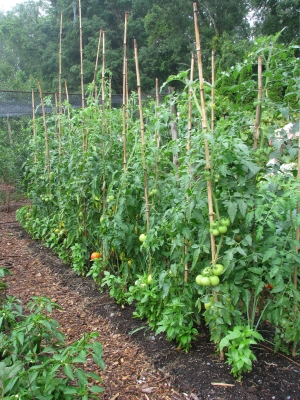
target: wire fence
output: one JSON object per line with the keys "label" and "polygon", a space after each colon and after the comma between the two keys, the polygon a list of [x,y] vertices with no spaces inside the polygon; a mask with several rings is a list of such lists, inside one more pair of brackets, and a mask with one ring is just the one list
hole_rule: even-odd
{"label": "wire fence", "polygon": [[[32,116],[33,112],[32,92],[5,90],[0,90],[0,118],[7,117]],[[44,107],[46,113],[52,113],[57,111],[55,106],[57,103],[57,94],[50,92],[43,93]],[[68,102],[74,109],[82,107],[82,99],[80,93],[68,93]],[[118,108],[122,106],[123,100],[123,94],[111,94],[111,104],[113,108]],[[35,114],[41,115],[42,113],[41,100],[38,92],[34,92],[34,110]],[[62,105],[67,99],[66,94],[62,94]],[[154,96],[143,94],[143,100]],[[85,98],[85,103],[88,101]]]}

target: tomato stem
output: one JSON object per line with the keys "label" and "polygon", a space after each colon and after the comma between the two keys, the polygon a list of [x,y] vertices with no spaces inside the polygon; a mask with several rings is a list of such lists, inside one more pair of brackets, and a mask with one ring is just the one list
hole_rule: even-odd
{"label": "tomato stem", "polygon": [[218,201],[214,193],[214,191],[212,191],[212,195],[213,201],[215,208],[215,213],[217,217],[217,219],[220,219],[219,209],[218,205]]}
{"label": "tomato stem", "polygon": [[217,246],[216,250],[215,259],[213,260],[213,264],[216,263],[217,260],[219,255],[220,249],[221,249],[224,238],[224,235],[221,235],[220,240]]}

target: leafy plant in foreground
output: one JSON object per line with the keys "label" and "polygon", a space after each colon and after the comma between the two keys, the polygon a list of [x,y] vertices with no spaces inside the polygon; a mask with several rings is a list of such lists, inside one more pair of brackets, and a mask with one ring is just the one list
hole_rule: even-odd
{"label": "leafy plant in foreground", "polygon": [[0,389],[2,393],[2,398],[6,400],[18,397],[24,399],[72,399],[77,398],[86,399],[98,398],[98,394],[105,390],[93,382],[101,380],[100,376],[92,372],[87,372],[83,369],[88,359],[92,359],[101,368],[105,367],[102,355],[102,345],[96,341],[98,334],[94,332],[90,334],[83,334],[82,338],[66,347],[58,322],[50,317],[53,308],[61,308],[46,297],[33,297],[26,307],[26,313],[22,312],[20,301],[9,296],[1,306],[0,313],[1,317],[0,334]]}
{"label": "leafy plant in foreground", "polygon": [[231,371],[234,376],[241,380],[242,374],[252,369],[252,361],[257,359],[256,358],[249,346],[258,342],[254,339],[260,340],[264,340],[260,333],[253,329],[248,326],[235,326],[232,331],[228,331],[228,333],[221,341],[219,347],[221,352],[226,346],[228,350],[226,354],[227,358],[227,363],[232,366]]}

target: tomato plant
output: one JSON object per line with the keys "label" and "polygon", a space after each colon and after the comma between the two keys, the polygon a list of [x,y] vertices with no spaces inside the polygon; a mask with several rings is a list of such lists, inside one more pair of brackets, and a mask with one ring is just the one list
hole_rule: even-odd
{"label": "tomato plant", "polygon": [[[202,329],[199,321],[202,313],[210,330],[212,340],[217,346],[234,326],[242,327],[239,334],[243,337],[248,321],[247,304],[257,304],[255,319],[266,318],[274,325],[277,350],[298,341],[300,329],[291,330],[298,320],[292,311],[298,307],[300,300],[293,268],[300,263],[300,255],[296,250],[300,244],[296,234],[300,221],[297,210],[300,199],[295,171],[298,152],[297,143],[292,138],[299,130],[299,111],[289,105],[289,96],[283,96],[281,104],[272,102],[264,93],[262,100],[261,138],[255,149],[252,128],[255,115],[253,103],[256,84],[251,77],[245,81],[240,78],[245,71],[255,71],[257,60],[252,57],[259,51],[266,61],[263,79],[265,91],[277,66],[286,72],[286,84],[296,93],[298,78],[290,78],[299,62],[288,50],[289,56],[277,63],[272,54],[272,41],[267,41],[267,46],[252,51],[242,63],[218,77],[215,103],[216,119],[214,133],[201,131],[200,92],[198,82],[190,82],[186,71],[170,77],[165,85],[179,79],[183,89],[171,98],[167,96],[159,105],[150,100],[142,106],[147,121],[144,145],[140,139],[139,107],[135,93],[130,97],[126,122],[126,169],[124,162],[124,144],[120,135],[123,118],[122,109],[102,109],[92,95],[87,107],[61,115],[63,153],[59,151],[57,132],[57,115],[47,117],[49,140],[49,176],[45,158],[44,129],[42,118],[36,121],[36,141],[31,143],[31,154],[37,155],[26,164],[26,179],[31,206],[19,211],[18,216],[24,227],[36,238],[40,238],[81,275],[90,275],[105,287],[118,302],[136,303],[135,317],[147,318],[152,329],[166,332],[167,337],[177,340],[183,349],[188,349],[197,329]],[[170,140],[171,106],[175,101],[178,111],[176,121],[179,134],[177,140]],[[192,132],[187,132],[190,88],[193,92]],[[88,144],[83,152],[82,142],[85,130],[89,132]],[[207,165],[205,146],[209,148],[211,165]],[[210,99],[210,88],[204,85],[205,99]],[[211,192],[212,212],[208,203],[208,186]],[[101,254],[91,257],[95,249],[101,249]],[[226,86],[227,77],[235,83]],[[187,152],[187,136],[191,140]]]}

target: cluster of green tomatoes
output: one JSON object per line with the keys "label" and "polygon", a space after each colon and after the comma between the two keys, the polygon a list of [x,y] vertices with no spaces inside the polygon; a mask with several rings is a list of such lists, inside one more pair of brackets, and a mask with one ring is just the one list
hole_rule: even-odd
{"label": "cluster of green tomatoes", "polygon": [[201,286],[216,286],[220,283],[220,279],[219,277],[223,272],[225,267],[221,264],[214,264],[211,266],[205,267],[202,272],[202,274],[197,275],[196,279],[196,283]]}
{"label": "cluster of green tomatoes", "polygon": [[225,234],[227,231],[228,227],[230,224],[230,219],[228,218],[224,218],[224,217],[219,220],[214,220],[210,225],[210,232],[215,236],[217,236],[221,234]]}

